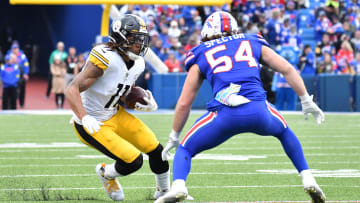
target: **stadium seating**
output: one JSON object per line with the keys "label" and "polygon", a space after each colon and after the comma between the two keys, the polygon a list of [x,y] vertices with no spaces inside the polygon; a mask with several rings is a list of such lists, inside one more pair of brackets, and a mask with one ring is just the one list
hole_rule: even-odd
{"label": "stadium seating", "polygon": [[302,28],[301,31],[301,35],[300,35],[303,41],[304,40],[315,40],[315,32],[314,28]]}

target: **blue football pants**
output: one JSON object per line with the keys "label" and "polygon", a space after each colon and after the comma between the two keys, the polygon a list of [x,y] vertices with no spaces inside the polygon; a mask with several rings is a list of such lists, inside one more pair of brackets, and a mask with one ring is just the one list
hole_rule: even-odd
{"label": "blue football pants", "polygon": [[279,139],[285,152],[292,162],[296,169],[300,172],[303,170],[308,169],[308,166],[303,153],[301,145],[298,139],[288,126],[281,114],[270,104],[266,101],[252,101],[252,102],[236,107],[225,107],[215,112],[208,112],[203,115],[194,123],[181,142],[175,154],[173,165],[173,180],[180,179],[186,180],[191,168],[191,159],[197,154],[203,151],[216,147],[233,136],[242,133],[249,132],[265,136],[271,135]]}

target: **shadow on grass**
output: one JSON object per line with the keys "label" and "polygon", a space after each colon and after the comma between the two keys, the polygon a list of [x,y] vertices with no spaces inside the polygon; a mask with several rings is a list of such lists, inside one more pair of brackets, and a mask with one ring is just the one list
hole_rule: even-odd
{"label": "shadow on grass", "polygon": [[103,201],[103,200],[95,198],[96,197],[87,196],[83,196],[83,194],[74,194],[72,195],[64,194],[58,191],[51,191],[50,193],[50,186],[44,185],[40,185],[40,190],[36,191],[31,191],[24,189],[23,191],[19,192],[10,191],[9,193],[9,197],[11,201],[62,201],[66,200],[73,201],[81,201],[90,200]]}

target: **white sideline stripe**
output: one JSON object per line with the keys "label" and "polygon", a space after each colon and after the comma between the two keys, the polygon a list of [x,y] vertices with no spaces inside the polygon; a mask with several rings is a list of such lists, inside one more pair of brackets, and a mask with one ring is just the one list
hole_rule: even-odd
{"label": "white sideline stripe", "polygon": [[[280,147],[218,147],[217,150],[282,150],[282,148]],[[348,146],[344,147],[301,147],[304,149],[319,149],[323,150],[328,149],[360,149],[360,146]]]}
{"label": "white sideline stripe", "polygon": [[[292,167],[292,163],[290,161],[286,162],[228,162],[208,163],[201,163],[195,162],[191,164],[193,165],[291,165]],[[27,167],[94,167],[97,165],[95,164],[39,164],[19,165],[12,164],[8,165],[3,165],[0,165],[0,168]],[[316,164],[327,164],[325,165],[331,164],[333,165],[338,164],[342,164],[340,165],[347,164],[360,164],[360,162],[352,162],[348,161],[350,162],[317,162]]]}
{"label": "white sideline stripe", "polygon": [[[285,157],[286,155],[282,152],[278,154],[251,155],[238,155],[216,154],[218,155],[212,154],[213,155],[207,154],[199,154],[198,156],[194,157],[194,159],[198,159],[207,160],[207,159],[214,160],[247,160],[250,158],[257,158],[278,157]],[[0,157],[0,160],[24,160],[22,159],[31,160],[45,160],[43,159],[52,160],[60,160],[87,159],[111,159],[103,155],[78,155],[75,157]],[[348,154],[344,153],[307,153],[306,155],[307,157],[312,156],[327,156],[325,157],[331,156],[335,157],[340,156],[359,156],[360,154],[360,153],[352,153]]]}
{"label": "white sideline stripe", "polygon": [[[319,144],[332,143],[336,144],[343,143],[349,143],[353,144],[356,143],[360,143],[360,140],[328,140],[320,140],[316,141],[312,140],[305,140],[301,141],[302,144],[306,143],[311,144]],[[242,144],[250,145],[251,144],[257,145],[260,143],[257,141],[246,142],[242,141],[243,142],[239,141],[240,142],[234,141],[236,142],[229,142],[225,144],[228,145],[234,145],[238,146]],[[322,135],[321,138],[325,139]],[[241,147],[238,148],[241,149]],[[253,148],[256,149],[256,147]]]}
{"label": "white sideline stripe", "polygon": [[[0,152],[27,152],[31,149],[31,152],[40,152],[44,151],[48,152],[50,151],[54,152],[59,151],[63,152],[64,151],[92,151],[91,149],[87,147],[83,144],[80,144],[73,147],[71,144],[61,146],[57,145],[58,146],[52,146],[52,144],[49,144],[49,146],[45,145],[40,146],[40,144],[36,145],[32,145],[35,147],[30,147],[29,145],[24,147],[15,147],[15,144],[11,147],[2,147],[2,145],[11,146],[8,144],[0,144],[0,148],[10,148],[6,150],[0,150]],[[238,150],[282,150],[282,148],[280,147],[229,147],[221,146],[217,148],[216,149],[213,150],[215,151]],[[305,149],[311,149],[328,150],[343,149],[345,150],[350,149],[348,150],[355,149],[360,149],[360,146],[353,146],[325,147],[306,147],[306,146],[302,148]],[[78,147],[80,147],[83,149],[78,149]],[[42,148],[48,148],[47,149],[45,149],[41,149]],[[57,149],[57,148],[61,148],[62,149]],[[51,148],[53,149],[48,149],[49,148]]]}
{"label": "white sideline stripe", "polygon": [[[241,155],[221,154],[200,154],[193,158],[195,159],[206,160],[226,160],[239,161],[239,160],[243,161],[251,159],[259,159],[268,158],[264,155]],[[76,155],[76,157],[0,157],[0,160],[4,160],[21,159],[35,160],[40,159],[40,160],[45,159],[53,160],[70,159],[105,159],[103,158],[109,159],[111,159],[104,155]],[[149,157],[145,156],[144,156],[145,161]]]}
{"label": "white sideline stripe", "polygon": [[57,148],[78,147],[86,147],[86,145],[78,143],[64,142],[53,142],[49,144],[30,143],[10,143],[0,144],[0,148]]}
{"label": "white sideline stripe", "polygon": [[[1,112],[0,110],[0,115],[72,115],[72,111],[70,110],[2,110]],[[132,114],[147,114],[145,115],[153,114],[157,115],[166,114],[170,114],[170,115],[174,114],[174,110],[172,109],[160,109],[154,112],[142,112],[131,110],[127,110]],[[324,112],[326,116],[327,115],[343,115],[356,116],[360,115],[360,112]],[[304,114],[300,111],[278,111],[282,114],[289,115],[302,115]],[[192,110],[191,111],[192,114],[203,114],[207,112],[207,110],[194,110],[196,109]]]}
{"label": "white sideline stripe", "polygon": [[[0,175],[0,178],[20,178],[39,177],[81,177],[94,176],[94,174],[55,174],[51,175],[45,174],[33,174],[31,175]],[[190,174],[193,175],[258,175],[262,174],[267,175],[271,173],[216,173],[218,172],[212,173],[198,172],[194,172]],[[151,173],[135,173],[131,175],[134,176],[152,176],[155,174]],[[277,174],[279,173],[274,173]]]}
{"label": "white sideline stripe", "polygon": [[86,148],[78,149],[72,148],[74,149],[69,148],[65,147],[67,148],[55,149],[48,149],[50,148],[42,149],[29,148],[21,149],[8,149],[0,150],[0,152],[12,152],[10,153],[19,152],[92,152],[93,150],[93,149],[88,147]]}
{"label": "white sideline stripe", "polygon": [[[301,185],[232,185],[228,186],[187,186],[187,188],[194,189],[209,189],[228,188],[278,188],[299,187],[304,187]],[[21,188],[4,188],[0,189],[0,191],[39,191],[44,190],[44,189],[53,191],[56,190],[103,190],[103,188],[101,187],[89,187],[87,188]],[[137,189],[154,189],[154,186],[142,186],[140,187],[123,187],[123,188],[128,190]],[[337,187],[339,186],[331,185],[320,185],[323,187]],[[344,186],[342,187],[351,188],[356,188],[360,186]],[[349,200],[352,201],[360,201],[360,200]],[[346,203],[348,201],[342,200]],[[340,201],[333,201],[336,202],[342,202]],[[298,201],[293,201],[296,202]]]}
{"label": "white sideline stripe", "polygon": [[[194,172],[190,174],[194,175],[287,175],[291,174],[298,175],[297,171],[293,169],[283,169],[279,170],[256,170],[256,172],[226,172],[222,173],[218,172]],[[349,178],[360,177],[360,170],[354,169],[350,169],[328,170],[322,170],[312,169],[311,171],[315,177],[334,177]],[[75,177],[94,176],[94,174],[40,174],[30,174],[28,175],[0,175],[0,178],[18,178],[39,177]],[[154,173],[135,173],[134,176],[152,176]]]}

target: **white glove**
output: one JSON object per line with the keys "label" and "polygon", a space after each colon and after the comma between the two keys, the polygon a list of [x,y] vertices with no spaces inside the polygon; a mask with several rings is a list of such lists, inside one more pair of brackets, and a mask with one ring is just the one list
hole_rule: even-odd
{"label": "white glove", "polygon": [[167,161],[171,156],[172,155],[168,152],[172,149],[175,148],[177,148],[180,143],[179,139],[180,133],[181,132],[175,132],[177,131],[172,130],[169,136],[169,140],[166,146],[165,147],[162,151],[162,159],[163,161]]}
{"label": "white glove", "polygon": [[143,99],[145,100],[147,104],[145,105],[138,102],[135,105],[135,110],[148,112],[149,111],[156,111],[158,108],[158,106],[155,100],[152,95],[152,93],[148,90],[146,90],[146,92],[148,95],[148,97],[144,97]]}
{"label": "white glove", "polygon": [[226,105],[229,106],[238,106],[249,102],[251,101],[243,96],[236,94],[239,92],[240,92],[241,85],[236,85],[238,84],[231,83],[230,86],[224,89],[223,89],[217,93],[215,99],[221,103]]}
{"label": "white glove", "polygon": [[85,115],[82,119],[81,121],[84,128],[91,134],[98,132],[100,130],[100,126],[101,126],[105,125],[103,123],[98,121],[93,117],[89,115]]}
{"label": "white glove", "polygon": [[306,93],[305,95],[301,96],[300,97],[301,102],[302,106],[302,111],[304,114],[306,121],[308,118],[308,114],[311,113],[314,117],[318,125],[325,121],[325,116],[321,109],[313,102],[313,95],[310,96]]}
{"label": "white glove", "polygon": [[69,121],[69,124],[72,125],[73,125],[74,120],[74,116],[73,115]]}

